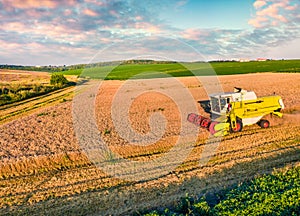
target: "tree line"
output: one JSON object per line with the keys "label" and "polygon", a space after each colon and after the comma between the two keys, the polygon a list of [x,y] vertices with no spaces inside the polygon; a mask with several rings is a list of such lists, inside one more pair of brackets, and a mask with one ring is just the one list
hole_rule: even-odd
{"label": "tree line", "polygon": [[32,66],[14,65],[4,64],[0,65],[0,69],[19,70],[35,71],[56,72],[66,71],[71,70],[89,68],[105,66],[110,66],[122,64],[162,64],[177,63],[173,61],[160,61],[143,59],[141,60],[136,60],[132,59],[134,60],[115,61],[105,62],[91,63],[87,64],[65,65],[58,66],[54,65],[40,66]]}

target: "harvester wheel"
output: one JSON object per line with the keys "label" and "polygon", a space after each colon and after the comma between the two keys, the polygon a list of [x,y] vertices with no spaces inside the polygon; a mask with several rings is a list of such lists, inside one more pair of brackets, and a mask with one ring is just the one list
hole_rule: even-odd
{"label": "harvester wheel", "polygon": [[232,128],[231,126],[231,132],[238,132],[242,131],[243,127],[243,125],[242,120],[238,119],[236,121],[236,128]]}
{"label": "harvester wheel", "polygon": [[268,128],[270,126],[270,122],[267,120],[263,120],[259,121],[259,126],[262,128]]}

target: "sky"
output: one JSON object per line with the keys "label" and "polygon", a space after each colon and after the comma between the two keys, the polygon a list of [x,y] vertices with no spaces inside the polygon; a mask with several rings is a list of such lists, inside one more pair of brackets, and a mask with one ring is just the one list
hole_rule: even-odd
{"label": "sky", "polygon": [[0,64],[31,65],[67,65],[103,61],[108,61],[138,58],[147,58],[184,61],[237,59],[245,58],[300,59],[300,0],[294,0],[138,0],[0,0]]}

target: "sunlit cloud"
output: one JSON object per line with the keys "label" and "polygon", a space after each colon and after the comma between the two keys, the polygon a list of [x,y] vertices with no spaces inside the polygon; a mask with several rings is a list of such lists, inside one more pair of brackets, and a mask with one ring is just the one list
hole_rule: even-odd
{"label": "sunlit cloud", "polygon": [[16,9],[21,9],[38,8],[54,8],[58,6],[59,5],[59,1],[51,0],[35,1],[37,0],[3,0],[2,3],[3,4],[5,9],[9,10]]}
{"label": "sunlit cloud", "polygon": [[258,0],[254,2],[253,6],[257,9],[262,7],[266,5],[267,4],[266,1],[262,0]]}
{"label": "sunlit cloud", "polygon": [[98,16],[98,13],[90,9],[85,9],[83,12],[84,14],[90,16],[94,17]]}
{"label": "sunlit cloud", "polygon": [[206,38],[206,37],[210,36],[210,31],[201,29],[189,28],[187,29],[186,29],[182,32],[181,33],[181,37],[185,39],[192,40],[198,40],[202,38]]}
{"label": "sunlit cloud", "polygon": [[288,21],[292,21],[291,11],[295,11],[298,7],[298,5],[291,5],[290,1],[288,0],[279,1],[273,0],[268,0],[264,1],[260,0],[258,0],[253,3],[253,6],[257,9],[256,13],[254,17],[248,21],[249,25],[251,25],[256,28],[262,28],[268,26],[277,26],[282,23],[287,23]]}

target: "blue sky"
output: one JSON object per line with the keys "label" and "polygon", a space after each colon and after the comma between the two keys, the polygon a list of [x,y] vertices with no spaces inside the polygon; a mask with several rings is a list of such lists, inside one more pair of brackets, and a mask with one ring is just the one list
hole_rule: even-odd
{"label": "blue sky", "polygon": [[19,0],[0,0],[0,64],[47,65],[57,65],[85,63],[92,61],[105,61],[134,58],[148,56],[165,59],[188,61],[204,60],[250,58],[250,59],[263,58],[284,59],[299,58],[300,42],[300,0],[158,0]]}
{"label": "blue sky", "polygon": [[179,28],[217,28],[236,29],[247,28],[250,26],[246,23],[251,17],[252,6],[253,2],[252,0],[244,0],[240,1],[234,0],[228,0],[200,1],[194,0],[192,1],[182,1],[182,5],[178,6],[173,10],[167,10],[161,13],[161,17],[167,20],[170,24]]}

